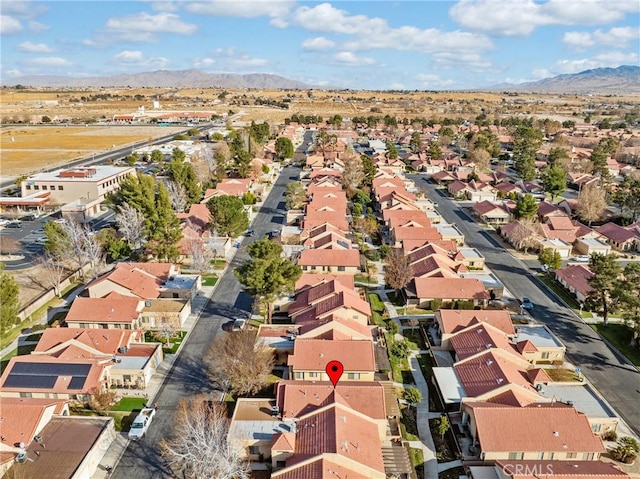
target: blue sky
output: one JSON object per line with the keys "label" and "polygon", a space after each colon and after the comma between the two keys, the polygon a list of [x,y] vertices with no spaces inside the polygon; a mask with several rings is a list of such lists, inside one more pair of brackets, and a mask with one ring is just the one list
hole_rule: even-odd
{"label": "blue sky", "polygon": [[227,0],[193,1],[0,1],[1,71],[4,85],[18,76],[40,74],[82,77],[160,70],[178,70],[194,68],[213,73],[270,73],[320,86],[356,89],[411,89],[430,90],[479,88],[504,82],[517,83],[599,67],[640,64],[640,2],[636,0],[556,0],[342,1],[324,2]]}

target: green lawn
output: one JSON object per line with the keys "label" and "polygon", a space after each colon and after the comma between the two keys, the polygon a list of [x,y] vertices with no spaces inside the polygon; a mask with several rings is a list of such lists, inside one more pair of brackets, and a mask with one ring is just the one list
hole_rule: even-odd
{"label": "green lawn", "polygon": [[205,286],[213,286],[217,283],[218,279],[218,275],[209,274],[211,275],[202,275],[202,285]]}
{"label": "green lawn", "polygon": [[402,436],[405,440],[414,441],[419,440],[418,430],[416,418],[416,412],[415,408],[411,407],[404,407],[401,412],[401,424],[400,424]]}
{"label": "green lawn", "polygon": [[573,309],[576,314],[580,315],[584,318],[592,318],[593,314],[588,311],[580,311],[580,305],[576,298],[571,295],[565,288],[548,275],[544,274],[541,274],[537,277],[550,289],[568,305]]}
{"label": "green lawn", "polygon": [[136,410],[141,410],[146,404],[147,399],[136,397],[124,397],[114,405],[111,409],[111,411],[130,412]]}
{"label": "green lawn", "polygon": [[226,266],[226,260],[218,259],[216,260],[212,260],[211,263],[214,269],[221,270]]}
{"label": "green lawn", "polygon": [[385,311],[385,307],[384,304],[378,295],[374,293],[370,293],[369,296],[369,301],[371,305],[371,309],[379,313],[383,313]]}
{"label": "green lawn", "polygon": [[405,329],[402,333],[409,345],[411,349],[416,350],[427,349],[423,338],[418,326],[417,325],[415,330]]}
{"label": "green lawn", "polygon": [[606,326],[599,324],[593,324],[590,326],[611,343],[613,346],[636,366],[640,366],[640,348],[636,347],[634,348],[629,345],[632,335],[631,329],[627,325],[619,323],[610,323]]}
{"label": "green lawn", "polygon": [[373,285],[377,285],[377,281],[374,277],[371,281],[367,276],[361,275],[355,275],[354,280],[356,282],[369,284]]}
{"label": "green lawn", "polygon": [[424,466],[423,468],[424,461],[424,457],[422,449],[414,448],[409,448],[410,458],[413,466],[416,470],[416,474],[419,479],[422,479],[424,476]]}

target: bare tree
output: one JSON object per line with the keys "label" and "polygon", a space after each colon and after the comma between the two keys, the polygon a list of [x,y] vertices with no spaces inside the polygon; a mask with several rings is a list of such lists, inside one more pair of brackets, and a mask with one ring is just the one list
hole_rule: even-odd
{"label": "bare tree", "polygon": [[82,225],[74,221],[68,221],[62,226],[69,240],[71,248],[70,255],[75,267],[80,271],[80,275],[84,278],[84,265],[89,262],[93,271],[102,259],[102,247],[97,239],[92,235],[92,231],[85,225]]}
{"label": "bare tree", "polygon": [[154,337],[155,337],[161,340],[163,339],[165,344],[169,346],[170,339],[173,337],[176,332],[176,328],[175,328],[169,323],[163,320],[160,325],[158,330],[153,333]]}
{"label": "bare tree", "polygon": [[594,184],[583,187],[578,197],[578,202],[576,210],[576,213],[581,220],[588,222],[589,227],[593,223],[591,222],[599,220],[602,216],[607,206],[606,197],[606,193],[604,189]]}
{"label": "bare tree", "polygon": [[475,163],[476,167],[476,171],[481,171],[485,170],[489,167],[491,156],[485,149],[481,148],[476,148],[478,149],[474,149],[470,152],[471,160]]}
{"label": "bare tree", "polygon": [[228,421],[224,406],[219,403],[211,401],[203,394],[180,400],[174,420],[174,437],[168,440],[162,440],[160,444],[161,454],[175,473],[179,473],[182,477],[195,479],[208,477],[219,478],[250,479],[250,465],[243,456],[243,451],[241,445],[228,438]]}
{"label": "bare tree", "polygon": [[189,238],[187,241],[187,252],[189,253],[191,260],[191,268],[196,271],[201,272],[206,271],[210,269],[211,262],[214,258],[214,255],[208,247],[204,243],[201,238]]}
{"label": "bare tree", "polygon": [[183,212],[187,205],[187,195],[184,187],[180,184],[174,181],[167,181],[166,186],[167,190],[172,207],[176,212]]}
{"label": "bare tree", "polygon": [[540,224],[533,220],[528,218],[523,218],[518,221],[511,234],[511,239],[513,246],[517,249],[522,249],[526,255],[529,249],[538,248],[540,243],[540,237],[539,232],[540,228]]}
{"label": "bare tree", "polygon": [[361,157],[352,152],[348,156],[344,157],[344,169],[342,173],[342,182],[346,189],[348,195],[352,195],[355,191],[362,183],[365,177],[364,166]]}
{"label": "bare tree", "polygon": [[142,246],[142,242],[144,239],[144,229],[145,219],[143,214],[128,203],[125,203],[118,208],[115,217],[116,223],[118,226],[118,231],[127,242],[132,246],[134,250],[139,250]]}
{"label": "bare tree", "polygon": [[207,356],[210,372],[214,380],[221,384],[228,383],[230,392],[235,395],[254,394],[269,383],[269,377],[274,365],[274,353],[262,340],[256,341],[256,331],[251,329],[238,330],[225,335],[218,335],[210,347]]}
{"label": "bare tree", "polygon": [[40,275],[41,279],[50,287],[54,289],[55,294],[59,297],[62,295],[61,284],[66,275],[66,269],[63,263],[49,253],[46,253],[38,258],[38,263],[41,268]]}
{"label": "bare tree", "polygon": [[386,258],[386,264],[384,270],[384,274],[385,282],[392,288],[398,291],[404,288],[414,277],[412,265],[411,265],[408,257],[404,255],[401,249],[392,249]]}

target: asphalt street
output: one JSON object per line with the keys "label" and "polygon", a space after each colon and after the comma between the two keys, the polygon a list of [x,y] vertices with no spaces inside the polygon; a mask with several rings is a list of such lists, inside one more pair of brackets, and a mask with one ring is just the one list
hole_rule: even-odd
{"label": "asphalt street", "polygon": [[479,250],[485,258],[487,265],[507,288],[518,298],[527,297],[533,302],[534,308],[530,313],[535,319],[549,327],[565,345],[567,360],[580,367],[582,373],[600,392],[618,414],[636,434],[640,434],[640,372],[630,364],[617,351],[610,348],[591,327],[582,321],[553,294],[546,289],[535,276],[530,262],[528,266],[505,251],[501,244],[478,224],[443,191],[439,189],[422,174],[406,175],[415,181],[416,185],[425,190],[429,198],[438,203],[438,211],[447,222],[456,224],[464,235],[466,244]]}
{"label": "asphalt street", "polygon": [[209,346],[218,334],[222,332],[221,325],[233,319],[249,316],[251,308],[251,297],[241,290],[241,286],[234,276],[233,269],[247,259],[246,247],[250,242],[264,237],[266,233],[282,226],[286,213],[284,202],[285,184],[298,178],[299,167],[285,167],[259,211],[251,226],[256,234],[253,238],[244,238],[231,266],[220,279],[212,296],[183,346],[178,358],[154,400],[158,405],[158,413],[145,437],[140,441],[130,443],[111,477],[119,479],[143,479],[175,477],[169,469],[165,467],[159,453],[159,444],[161,439],[170,437],[172,433],[172,423],[177,404],[183,398],[200,393],[212,393],[217,394],[215,386],[208,381],[203,360]]}

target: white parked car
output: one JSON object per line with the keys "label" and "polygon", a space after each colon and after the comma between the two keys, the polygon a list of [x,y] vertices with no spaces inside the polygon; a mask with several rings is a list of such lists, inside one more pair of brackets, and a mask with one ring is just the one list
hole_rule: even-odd
{"label": "white parked car", "polygon": [[590,260],[590,256],[588,255],[579,255],[581,256],[576,256],[571,259],[572,261],[584,263],[588,263]]}

